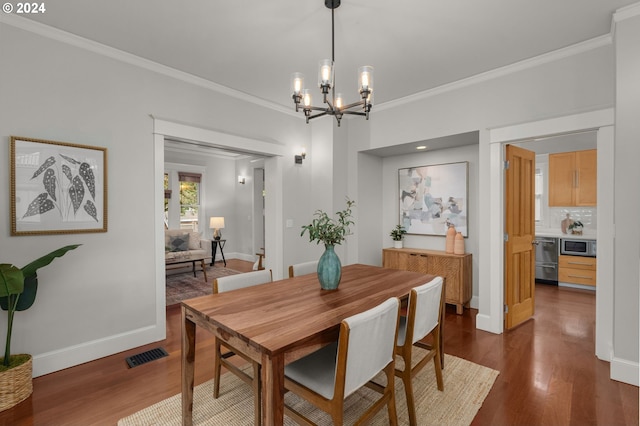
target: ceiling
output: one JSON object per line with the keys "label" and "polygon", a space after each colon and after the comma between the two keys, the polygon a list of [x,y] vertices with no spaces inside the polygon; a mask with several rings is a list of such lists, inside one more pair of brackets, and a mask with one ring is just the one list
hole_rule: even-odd
{"label": "ceiling", "polygon": [[[336,86],[348,103],[358,100],[356,72],[360,65],[371,65],[375,68],[374,106],[420,92],[610,33],[612,12],[638,0],[396,0],[343,0],[335,15]],[[47,10],[44,14],[21,15],[39,22],[185,72],[272,103],[274,107],[293,109],[289,85],[290,73],[301,71],[318,104],[320,91],[316,89],[318,60],[331,57],[331,13],[322,0],[192,0],[181,2],[174,0],[58,0],[46,3]]]}

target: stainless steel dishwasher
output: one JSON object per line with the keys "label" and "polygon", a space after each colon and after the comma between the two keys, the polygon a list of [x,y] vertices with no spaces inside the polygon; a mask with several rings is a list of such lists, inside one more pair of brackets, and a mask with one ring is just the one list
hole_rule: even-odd
{"label": "stainless steel dishwasher", "polygon": [[558,261],[559,249],[558,238],[552,237],[535,237],[534,244],[536,245],[535,254],[536,258],[535,273],[535,281],[542,283],[556,285],[558,284]]}

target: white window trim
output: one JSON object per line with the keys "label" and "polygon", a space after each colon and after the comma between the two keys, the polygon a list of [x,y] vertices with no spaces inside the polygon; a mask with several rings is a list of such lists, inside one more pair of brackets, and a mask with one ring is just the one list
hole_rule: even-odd
{"label": "white window trim", "polygon": [[[205,223],[205,216],[204,207],[206,204],[205,196],[206,192],[205,183],[205,177],[206,167],[177,163],[164,163],[164,172],[169,174],[169,178],[170,190],[172,190],[172,194],[177,194],[169,199],[169,212],[168,225],[170,229],[175,229],[180,228],[179,202],[180,203],[179,197],[180,191],[178,173],[182,172],[199,173],[201,176],[198,213],[199,233],[204,236],[203,232],[206,228]],[[178,212],[177,217],[175,212]]]}

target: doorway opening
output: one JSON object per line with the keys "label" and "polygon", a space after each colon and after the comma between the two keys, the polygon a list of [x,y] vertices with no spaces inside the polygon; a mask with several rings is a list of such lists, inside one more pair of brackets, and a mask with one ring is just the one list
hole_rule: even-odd
{"label": "doorway opening", "polygon": [[[481,251],[498,254],[480,265],[480,294],[484,296],[479,305],[480,310],[476,319],[477,328],[496,333],[503,333],[504,305],[504,234],[504,216],[503,145],[528,140],[589,130],[597,130],[598,166],[598,218],[597,237],[599,247],[597,262],[597,282],[603,285],[598,285],[596,309],[596,357],[609,361],[612,347],[613,313],[613,180],[614,112],[612,108],[579,114],[490,130],[481,134],[481,157],[485,158],[487,167],[481,170],[480,180],[482,191],[480,215],[486,219],[488,226],[481,230]],[[492,211],[501,213],[492,216]]]}
{"label": "doorway opening", "polygon": [[164,176],[165,140],[179,141],[209,147],[255,155],[264,157],[265,183],[265,194],[272,194],[264,199],[264,218],[265,250],[270,253],[268,266],[273,272],[274,277],[283,277],[282,257],[283,249],[283,214],[279,197],[282,191],[282,159],[286,153],[283,145],[239,136],[160,119],[153,117],[154,123],[154,198],[156,214],[154,224],[155,235],[156,317],[156,324],[160,339],[164,338],[166,333],[165,292],[164,221]]}

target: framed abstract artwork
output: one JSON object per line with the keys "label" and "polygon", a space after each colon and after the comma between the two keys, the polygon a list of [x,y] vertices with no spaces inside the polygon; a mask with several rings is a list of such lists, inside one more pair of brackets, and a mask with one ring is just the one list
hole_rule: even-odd
{"label": "framed abstract artwork", "polygon": [[10,157],[11,232],[13,236],[26,235],[107,232],[107,149],[77,144],[11,136]]}
{"label": "framed abstract artwork", "polygon": [[398,175],[399,189],[399,224],[403,225],[408,234],[412,234],[446,236],[446,232],[450,224],[454,225],[457,231],[461,232],[463,236],[468,237],[468,162],[453,163],[423,166],[399,169]]}

